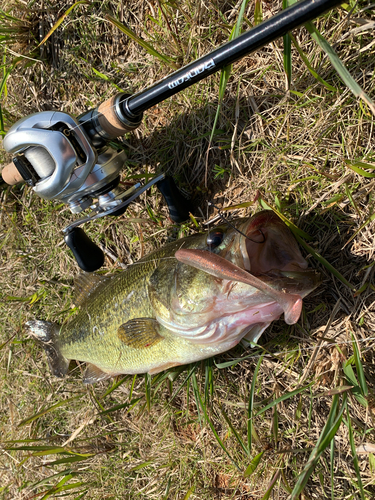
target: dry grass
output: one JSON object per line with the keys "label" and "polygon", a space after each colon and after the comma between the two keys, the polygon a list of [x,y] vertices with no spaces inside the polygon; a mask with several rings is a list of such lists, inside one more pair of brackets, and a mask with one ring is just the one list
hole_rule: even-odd
{"label": "dry grass", "polygon": [[[218,365],[243,356],[242,362],[219,370],[212,362],[199,364],[187,382],[188,366],[173,382],[154,377],[148,397],[148,379],[129,377],[107,396],[112,381],[85,388],[81,383],[80,365],[64,382],[51,378],[42,350],[23,334],[22,325],[29,318],[56,320],[69,315],[73,301],[72,282],[78,268],[62,240],[60,229],[76,218],[63,206],[39,200],[26,186],[0,190],[0,348],[0,436],[0,495],[5,500],[42,498],[141,499],[287,499],[325,426],[333,398],[327,391],[351,383],[345,363],[353,354],[352,331],[358,341],[368,393],[365,397],[357,387],[348,392],[348,410],[335,436],[332,462],[329,446],[319,459],[301,498],[374,499],[375,462],[373,454],[359,455],[360,487],[351,444],[373,443],[374,397],[374,221],[365,224],[374,213],[373,180],[355,173],[345,162],[364,161],[375,164],[374,120],[366,106],[353,97],[303,28],[293,33],[316,71],[337,90],[331,92],[314,78],[293,49],[293,81],[290,93],[286,89],[281,40],[236,63],[226,91],[216,134],[208,154],[207,149],[218,100],[218,74],[148,111],[141,127],[124,138],[129,158],[124,177],[160,170],[172,172],[206,218],[214,215],[206,200],[225,207],[255,200],[258,193],[312,237],[308,243],[360,292],[356,294],[310,254],[309,262],[324,274],[324,284],[305,300],[304,312],[297,326],[275,321],[259,342],[266,351],[255,382],[252,447],[248,457],[232,429],[247,443],[248,402],[254,371],[262,350],[246,351],[242,346],[214,360]],[[164,4],[171,30],[160,12],[159,2],[106,2],[77,6],[41,51],[32,52],[42,63],[16,65],[8,80],[8,95],[1,105],[6,130],[16,120],[32,112],[54,108],[76,115],[122,89],[132,94],[170,73],[170,69],[150,56],[103,19],[108,11],[178,64],[185,64],[227,40],[240,8],[235,2],[188,0]],[[95,222],[87,229],[94,241],[103,243],[123,263],[128,264],[169,239],[193,231],[192,223],[173,229],[158,191],[152,191],[137,201],[122,217]],[[375,56],[372,30],[357,34],[354,30],[375,15],[372,6],[367,10],[356,9],[349,17],[343,8],[325,16],[316,23],[366,92],[374,99]],[[20,18],[30,16],[44,35],[71,4],[60,1],[47,8],[37,0],[27,12],[25,3],[13,4],[13,14]],[[255,417],[269,402],[311,382],[310,387]],[[255,456],[265,451],[254,473],[243,474]],[[24,40],[15,47],[18,52],[29,53],[35,44]],[[258,208],[257,201],[250,207],[233,210],[234,215],[248,215]],[[60,406],[20,426],[24,420],[60,402]],[[262,1],[264,17],[279,9],[271,3]],[[107,256],[104,270],[112,271],[120,267]],[[206,418],[195,397],[198,388],[205,405]],[[245,19],[253,21],[254,4],[249,2]],[[218,445],[210,422],[230,456]],[[55,447],[52,454],[41,454],[43,446]],[[207,397],[212,376],[213,397]],[[359,365],[352,366],[359,381]],[[34,446],[27,450],[13,450],[22,446]],[[119,404],[122,408],[102,414]],[[266,496],[273,478],[274,489]],[[350,438],[349,421],[355,437]]]}

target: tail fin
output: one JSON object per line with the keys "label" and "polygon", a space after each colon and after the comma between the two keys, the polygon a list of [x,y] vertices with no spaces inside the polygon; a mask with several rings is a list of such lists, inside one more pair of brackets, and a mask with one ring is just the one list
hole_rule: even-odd
{"label": "tail fin", "polygon": [[68,370],[69,362],[61,353],[59,349],[58,344],[56,341],[59,333],[60,327],[55,323],[37,320],[30,321],[25,324],[27,333],[28,333],[38,339],[42,344],[46,353],[50,369],[53,375],[60,378],[64,377]]}

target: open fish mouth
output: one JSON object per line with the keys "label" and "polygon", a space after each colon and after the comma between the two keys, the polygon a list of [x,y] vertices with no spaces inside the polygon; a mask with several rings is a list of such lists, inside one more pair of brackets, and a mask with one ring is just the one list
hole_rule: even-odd
{"label": "open fish mouth", "polygon": [[287,227],[281,219],[272,211],[264,211],[257,214],[244,224],[243,232],[247,238],[240,238],[240,251],[242,256],[244,269],[251,272],[254,276],[268,275],[272,270],[301,272],[308,268],[308,264],[301,254],[296,241]]}
{"label": "open fish mouth", "polygon": [[[243,305],[236,312],[250,311],[254,318],[254,324],[262,317],[261,311],[265,305],[271,304],[272,314],[267,313],[261,322],[265,322],[269,318],[276,319],[283,313],[286,324],[295,324],[299,319],[302,308],[302,298],[316,288],[320,281],[319,274],[308,269],[307,261],[302,257],[296,241],[288,228],[278,216],[269,210],[255,215],[249,220],[239,226],[239,231],[226,252],[215,253],[197,249],[179,249],[174,256],[181,262],[226,282],[249,285],[251,288],[236,287],[237,293],[242,289],[242,298],[233,302]],[[225,306],[225,300],[221,300],[221,306]]]}

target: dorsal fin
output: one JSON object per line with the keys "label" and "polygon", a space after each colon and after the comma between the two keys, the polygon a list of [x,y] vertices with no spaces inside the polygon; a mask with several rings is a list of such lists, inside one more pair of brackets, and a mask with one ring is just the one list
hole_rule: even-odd
{"label": "dorsal fin", "polygon": [[82,272],[74,278],[75,293],[75,304],[78,306],[82,306],[94,291],[109,281],[110,277],[106,276],[102,276],[92,273]]}

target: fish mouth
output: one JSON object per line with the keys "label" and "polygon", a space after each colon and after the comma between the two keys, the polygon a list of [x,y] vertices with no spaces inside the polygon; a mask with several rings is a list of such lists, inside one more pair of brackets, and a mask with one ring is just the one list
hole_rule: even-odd
{"label": "fish mouth", "polygon": [[259,277],[275,288],[286,289],[291,293],[295,293],[304,298],[321,283],[321,275],[316,271],[308,267],[308,263],[303,257],[296,241],[290,230],[285,224],[272,210],[260,212],[244,223],[240,229],[246,237],[239,235],[239,247],[242,263],[241,267],[253,275]]}
{"label": "fish mouth", "polygon": [[258,213],[245,223],[242,229],[242,233],[246,235],[246,238],[240,236],[240,251],[243,261],[243,267],[252,274],[258,276],[268,274],[273,270],[289,272],[302,272],[308,269],[308,264],[301,254],[296,241],[290,230],[278,216],[272,211],[264,211]]}

